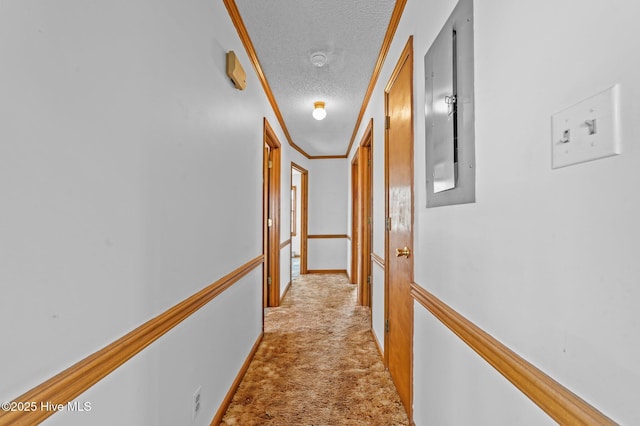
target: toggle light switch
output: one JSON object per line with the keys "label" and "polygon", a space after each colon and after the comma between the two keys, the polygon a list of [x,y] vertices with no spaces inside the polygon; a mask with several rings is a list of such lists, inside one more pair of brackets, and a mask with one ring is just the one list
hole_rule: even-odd
{"label": "toggle light switch", "polygon": [[552,168],[558,168],[602,158],[616,155],[621,153],[620,133],[619,92],[619,86],[616,85],[575,105],[557,113],[552,116]]}

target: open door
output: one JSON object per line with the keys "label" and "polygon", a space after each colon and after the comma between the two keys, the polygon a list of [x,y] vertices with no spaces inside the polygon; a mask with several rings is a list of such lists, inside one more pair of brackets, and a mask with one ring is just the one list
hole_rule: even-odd
{"label": "open door", "polygon": [[265,117],[263,134],[264,144],[263,171],[263,250],[265,261],[263,271],[263,307],[274,307],[279,305],[280,293],[280,275],[279,271],[280,263],[280,202],[281,192],[280,188],[281,176],[281,145]]}
{"label": "open door", "polygon": [[386,236],[385,241],[386,275],[385,279],[386,285],[385,310],[386,314],[385,335],[385,360],[389,370],[410,420],[412,419],[412,405],[413,391],[412,386],[413,302],[410,292],[413,279],[413,86],[413,48],[412,39],[410,37],[385,90],[385,111],[386,117],[385,148]]}
{"label": "open door", "polygon": [[294,176],[299,174],[299,189],[296,184],[297,210],[298,219],[296,225],[296,236],[292,236],[292,253],[294,246],[293,242],[295,238],[300,242],[294,245],[299,246],[299,274],[307,274],[307,253],[308,219],[308,170],[292,162],[291,164],[292,178],[292,182],[297,181]]}
{"label": "open door", "polygon": [[358,301],[360,305],[371,307],[372,290],[371,279],[372,226],[372,161],[373,120],[371,120],[366,130],[362,140],[352,162],[351,168],[352,190],[352,250],[351,273],[351,283],[358,284]]}

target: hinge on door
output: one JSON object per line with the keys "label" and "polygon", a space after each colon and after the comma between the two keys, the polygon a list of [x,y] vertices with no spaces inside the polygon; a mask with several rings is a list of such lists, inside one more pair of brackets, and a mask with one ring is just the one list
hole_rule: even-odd
{"label": "hinge on door", "polygon": [[388,217],[385,219],[385,223],[386,229],[387,231],[391,231],[391,219],[392,218]]}
{"label": "hinge on door", "polygon": [[367,279],[367,284],[371,284],[371,276],[368,276]]}
{"label": "hinge on door", "polygon": [[390,129],[390,116],[386,116],[385,119],[385,127],[386,129]]}
{"label": "hinge on door", "polygon": [[273,278],[269,277],[267,279],[267,285],[271,285],[272,283],[272,279]]}
{"label": "hinge on door", "polygon": [[388,334],[389,330],[389,321],[387,318],[385,321],[385,330]]}
{"label": "hinge on door", "polygon": [[368,224],[371,225],[372,223],[372,218],[370,217],[366,218],[368,219]]}
{"label": "hinge on door", "polygon": [[268,168],[271,169],[273,167],[273,163],[270,159],[268,162]]}
{"label": "hinge on door", "polygon": [[268,227],[272,227],[273,225],[273,221],[270,217],[267,221],[267,225]]}

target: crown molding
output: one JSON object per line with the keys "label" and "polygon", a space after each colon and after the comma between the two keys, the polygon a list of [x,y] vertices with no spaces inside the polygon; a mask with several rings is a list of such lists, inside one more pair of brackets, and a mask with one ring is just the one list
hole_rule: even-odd
{"label": "crown molding", "polygon": [[364,98],[362,104],[350,142],[345,155],[348,157],[350,153],[355,140],[365,112],[380,74],[390,48],[405,7],[407,0],[397,0],[393,11],[390,20],[371,78]]}
{"label": "crown molding", "polygon": [[236,4],[234,0],[222,0],[225,6],[254,68],[279,123],[290,146],[308,159],[314,160],[329,159],[340,159],[347,158],[350,152],[369,101],[387,55],[400,20],[407,0],[397,0],[373,71],[356,123],[348,148],[344,155],[330,155],[314,156],[310,155],[297,145],[293,141],[271,88],[265,75],[250,37]]}

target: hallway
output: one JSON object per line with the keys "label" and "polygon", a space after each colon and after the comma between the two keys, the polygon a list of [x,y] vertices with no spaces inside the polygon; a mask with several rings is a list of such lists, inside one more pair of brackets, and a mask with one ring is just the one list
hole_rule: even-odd
{"label": "hallway", "polygon": [[270,308],[265,317],[265,331],[263,340],[223,419],[222,425],[256,425],[260,424],[279,425],[407,425],[408,420],[391,379],[383,364],[370,330],[370,310],[356,305],[356,286],[349,283],[345,275],[331,274],[311,274],[296,278],[279,308]]}
{"label": "hallway", "polygon": [[[640,220],[640,54],[640,1],[333,0],[329,1],[171,0],[84,1],[0,0],[0,111],[0,322],[6,327],[0,345],[0,426],[21,424],[55,426],[208,426],[225,418],[225,424],[406,424],[379,351],[395,382],[410,425],[536,426],[558,424],[640,424]],[[243,386],[237,389],[257,353]]]}

